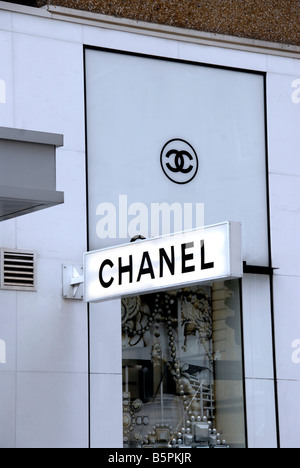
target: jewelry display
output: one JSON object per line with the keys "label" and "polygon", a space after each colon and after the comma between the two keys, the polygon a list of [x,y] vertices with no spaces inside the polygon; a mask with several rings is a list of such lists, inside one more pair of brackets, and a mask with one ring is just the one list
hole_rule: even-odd
{"label": "jewelry display", "polygon": [[122,299],[123,370],[124,374],[123,411],[124,447],[134,447],[227,448],[228,446],[215,424],[214,367],[212,303],[210,287],[190,288],[132,298]]}

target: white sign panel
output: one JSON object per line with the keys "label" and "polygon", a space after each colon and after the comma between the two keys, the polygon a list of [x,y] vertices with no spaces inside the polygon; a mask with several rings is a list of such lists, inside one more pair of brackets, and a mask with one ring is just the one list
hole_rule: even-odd
{"label": "white sign panel", "polygon": [[86,302],[97,302],[163,290],[176,288],[194,284],[242,277],[241,230],[241,223],[227,222],[222,224],[153,239],[137,242],[102,250],[86,253],[84,257],[84,298]]}

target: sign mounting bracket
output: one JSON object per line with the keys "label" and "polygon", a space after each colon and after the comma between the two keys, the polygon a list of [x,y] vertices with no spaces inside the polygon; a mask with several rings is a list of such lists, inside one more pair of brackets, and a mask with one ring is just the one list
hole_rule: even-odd
{"label": "sign mounting bracket", "polygon": [[63,298],[71,300],[83,300],[83,285],[84,281],[83,270],[83,265],[68,264],[70,265],[63,264]]}

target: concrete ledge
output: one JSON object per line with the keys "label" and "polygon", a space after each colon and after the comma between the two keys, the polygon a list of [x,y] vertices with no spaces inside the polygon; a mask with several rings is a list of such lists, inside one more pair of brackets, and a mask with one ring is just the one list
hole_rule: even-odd
{"label": "concrete ledge", "polygon": [[48,18],[107,29],[127,32],[186,42],[251,52],[293,58],[300,58],[300,46],[244,38],[213,33],[209,33],[191,29],[180,28],[116,17],[80,10],[51,5],[47,5],[41,8],[33,8],[0,1],[0,9],[13,12]]}
{"label": "concrete ledge", "polygon": [[22,188],[4,186],[0,186],[0,221],[3,221],[21,216],[55,206],[64,203],[64,193],[62,192],[51,191]]}
{"label": "concrete ledge", "polygon": [[4,127],[0,127],[0,140],[7,140],[32,143],[49,145],[57,147],[62,147],[64,143],[63,142],[63,135],[41,132],[24,130]]}
{"label": "concrete ledge", "polygon": [[17,217],[18,216],[60,204],[64,203],[64,193],[56,191],[56,148],[63,145],[63,136],[55,134],[0,127],[0,221]]}
{"label": "concrete ledge", "polygon": [[69,18],[70,21],[96,26],[129,32],[154,36],[169,39],[187,42],[220,47],[266,54],[286,56],[296,58],[300,58],[300,47],[298,46],[244,38],[213,33],[203,32],[191,29],[180,28],[122,18],[118,18],[85,11],[61,7],[59,6],[49,5],[44,7],[55,19],[65,19]]}

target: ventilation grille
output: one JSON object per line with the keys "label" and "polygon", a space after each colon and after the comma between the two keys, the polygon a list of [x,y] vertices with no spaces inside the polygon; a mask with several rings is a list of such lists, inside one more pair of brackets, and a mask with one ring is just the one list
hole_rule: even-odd
{"label": "ventilation grille", "polygon": [[36,262],[36,253],[34,252],[10,250],[2,249],[1,252],[1,289],[36,291],[36,281],[35,283],[36,276],[35,272]]}

